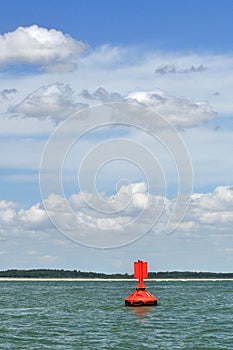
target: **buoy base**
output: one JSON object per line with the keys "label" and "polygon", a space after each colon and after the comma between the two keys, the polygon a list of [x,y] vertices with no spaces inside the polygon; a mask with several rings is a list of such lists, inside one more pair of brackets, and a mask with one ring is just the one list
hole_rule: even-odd
{"label": "buoy base", "polygon": [[125,299],[125,305],[128,306],[150,306],[157,305],[158,299],[145,289],[136,289],[136,291],[130,295]]}

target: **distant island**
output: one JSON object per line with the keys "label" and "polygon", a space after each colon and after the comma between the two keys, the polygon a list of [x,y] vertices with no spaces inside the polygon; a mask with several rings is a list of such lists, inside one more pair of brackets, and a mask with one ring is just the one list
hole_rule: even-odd
{"label": "distant island", "polygon": [[[10,270],[0,271],[0,278],[50,278],[62,279],[69,278],[69,279],[76,278],[88,279],[92,278],[97,279],[133,279],[133,274],[123,273],[125,274],[120,273],[108,274],[96,272],[85,272],[78,270],[49,269],[31,269],[27,270],[9,269]],[[233,279],[233,273],[225,273],[203,272],[177,271],[168,271],[164,272],[148,272],[148,279],[196,279]]]}

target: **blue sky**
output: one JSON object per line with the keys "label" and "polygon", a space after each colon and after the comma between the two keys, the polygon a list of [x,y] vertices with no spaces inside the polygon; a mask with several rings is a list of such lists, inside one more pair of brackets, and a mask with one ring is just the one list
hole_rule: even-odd
{"label": "blue sky", "polygon": [[167,0],[127,1],[122,0],[116,1],[108,1],[104,0],[96,1],[91,0],[65,1],[37,1],[30,3],[25,0],[18,2],[13,0],[2,4],[0,29],[2,33],[13,30],[20,25],[27,26],[35,23],[46,28],[57,28],[77,39],[82,40],[94,46],[105,44],[120,45],[151,45],[156,48],[165,48],[169,50],[199,50],[220,52],[225,51],[232,51],[231,41],[232,37],[232,2],[228,0],[219,1],[215,0],[193,1],[178,0],[174,1]]}
{"label": "blue sky", "polygon": [[[0,185],[0,269],[15,268],[73,268],[111,272],[131,270],[132,260],[148,259],[153,270],[192,270],[233,271],[233,240],[232,236],[233,212],[233,160],[231,156],[233,133],[233,114],[232,91],[233,84],[232,19],[233,5],[231,1],[128,1],[50,1],[31,2],[25,1],[9,1],[3,4],[0,16],[0,148]],[[131,126],[100,128],[100,122],[105,115],[109,124],[113,119],[104,108],[105,102],[122,104],[118,111],[117,122],[129,122]],[[185,216],[172,234],[166,234],[168,218],[174,226],[186,209],[187,198],[175,205],[175,199],[186,188],[191,203]],[[63,192],[58,189],[59,171],[56,167],[62,160]],[[96,187],[103,197],[101,201],[93,186],[93,173],[96,177]],[[54,141],[53,155],[43,163]],[[99,128],[89,134],[85,129],[86,125]],[[82,183],[79,183],[78,170],[82,164]],[[90,117],[86,119],[84,110],[91,107]],[[154,165],[149,161],[148,154],[154,155]],[[157,178],[153,184],[145,182],[151,178]],[[77,120],[68,117],[79,112]],[[159,115],[165,118],[161,129]],[[148,230],[152,221],[158,218],[154,226]],[[133,115],[129,104],[135,104]],[[82,136],[78,143],[77,136],[82,130]],[[191,163],[193,174],[192,179],[189,171]],[[163,203],[163,210],[159,218],[160,207]],[[140,210],[145,211],[141,220]],[[149,108],[154,117],[146,112]],[[170,216],[175,207],[174,217]],[[180,149],[180,139],[184,143]],[[106,249],[96,249],[102,245]]]}

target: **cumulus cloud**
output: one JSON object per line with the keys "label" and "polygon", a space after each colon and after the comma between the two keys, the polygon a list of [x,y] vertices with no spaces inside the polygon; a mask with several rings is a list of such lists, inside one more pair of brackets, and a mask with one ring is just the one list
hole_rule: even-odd
{"label": "cumulus cloud", "polygon": [[217,115],[208,102],[192,102],[186,98],[171,96],[164,91],[160,89],[147,90],[137,89],[131,92],[127,95],[123,96],[115,92],[109,92],[102,87],[98,89],[92,94],[87,90],[83,90],[82,97],[90,104],[97,101],[105,103],[106,102],[119,102],[136,103],[142,106],[147,107],[167,118],[175,127],[182,128],[188,128],[200,125],[216,117]]}
{"label": "cumulus cloud", "polygon": [[233,221],[233,186],[221,186],[216,188],[213,192],[205,194],[193,194],[192,199],[191,205],[188,216],[193,218],[192,219],[200,225],[202,224],[215,226],[215,225],[221,229],[226,227],[232,225]]}
{"label": "cumulus cloud", "polygon": [[75,68],[73,61],[80,57],[80,56],[87,46],[80,41],[75,40],[71,36],[54,29],[41,28],[36,25],[33,25],[29,27],[19,27],[13,32],[6,33],[0,36],[0,65],[5,66],[11,64],[25,64],[36,65],[45,70],[68,71]]}
{"label": "cumulus cloud", "polygon": [[138,89],[133,91],[126,97],[126,101],[136,102],[143,106],[151,108],[165,117],[176,127],[187,128],[196,126],[204,123],[216,117],[217,113],[213,111],[212,108],[208,102],[193,102],[183,97],[176,97],[168,95],[166,92],[159,89],[155,89],[151,91],[147,91]]}
{"label": "cumulus cloud", "polygon": [[[170,214],[174,206],[175,199],[170,200],[159,195],[148,194],[146,184],[142,182],[122,186],[117,193],[109,196],[105,196],[105,201],[100,201],[96,194],[90,193],[83,193],[73,194],[68,200],[69,204],[74,212],[78,214],[76,225],[85,224],[97,228],[115,227],[129,223],[138,215],[141,210],[145,210],[150,197],[154,207],[158,206],[161,201],[164,203],[164,214],[161,222],[165,222]],[[213,192],[202,194],[196,193],[192,194],[190,207],[183,221],[183,226],[190,232],[194,226],[201,228],[204,224],[210,226],[215,234],[217,226],[227,229],[233,222],[233,186],[221,186],[216,188]],[[64,212],[66,198],[52,194],[46,200],[48,205],[47,206],[55,215],[63,217],[63,225],[68,225],[69,212]],[[30,209],[19,213],[21,219],[26,217],[37,224],[38,218],[43,221],[42,209],[41,205],[36,205]],[[150,215],[154,215],[153,208],[149,208],[148,219]],[[98,205],[98,211],[92,208]],[[92,203],[92,207],[87,204]],[[130,229],[129,225],[126,230]],[[31,215],[33,211],[34,215]]]}
{"label": "cumulus cloud", "polygon": [[124,96],[117,92],[111,92],[100,86],[93,94],[85,88],[79,96],[79,101],[74,101],[73,92],[69,84],[58,83],[46,86],[42,86],[30,94],[17,105],[9,107],[8,112],[16,116],[44,119],[49,118],[57,123],[65,119],[75,112],[93,105],[105,103],[118,102],[135,103],[153,110],[165,117],[176,127],[181,128],[188,128],[200,125],[218,116],[213,110],[209,103],[201,101],[197,102],[192,102],[186,98],[182,97],[171,96],[166,92],[160,89],[146,90],[136,89]]}
{"label": "cumulus cloud", "polygon": [[[175,199],[170,200],[158,195],[148,194],[146,184],[144,183],[134,183],[128,185],[122,186],[116,194],[104,197],[105,201],[101,203],[96,194],[90,193],[79,193],[71,195],[68,199],[55,194],[51,194],[46,198],[44,203],[38,203],[27,209],[21,209],[17,211],[15,203],[4,201],[0,201],[0,233],[6,235],[11,236],[12,232],[20,234],[24,232],[28,234],[38,232],[38,234],[50,231],[54,229],[47,215],[44,205],[46,204],[47,211],[50,215],[64,232],[73,232],[73,236],[78,242],[80,238],[87,241],[94,231],[102,230],[104,239],[109,239],[113,241],[118,239],[114,234],[121,232],[125,235],[134,236],[131,230],[132,223],[138,216],[141,211],[145,210],[148,200],[153,204],[149,208],[147,215],[143,217],[142,223],[139,221],[137,228],[139,231],[144,229],[148,224],[154,214],[154,208],[159,207],[163,203],[164,207],[164,211],[158,222],[153,228],[154,232],[159,233],[165,232],[165,226],[171,211],[174,206]],[[232,235],[233,211],[233,186],[221,186],[216,188],[213,192],[202,194],[194,193],[192,196],[190,206],[186,215],[177,230],[191,236],[198,234],[204,236],[211,233],[215,235],[227,234]],[[100,203],[99,210],[95,210],[88,203]],[[125,207],[125,198],[129,193],[131,197],[131,201]],[[67,210],[67,202],[72,210]],[[110,214],[105,211],[114,209]],[[74,220],[73,212],[76,215]],[[98,241],[98,236],[94,239]]]}
{"label": "cumulus cloud", "polygon": [[178,69],[174,64],[164,64],[159,66],[155,69],[155,73],[162,75],[169,74],[183,74],[194,73],[198,73],[202,72],[206,70],[206,67],[202,64],[197,66],[193,65],[191,67],[182,69]]}
{"label": "cumulus cloud", "polygon": [[40,203],[33,205],[30,209],[26,210],[22,209],[18,211],[18,222],[24,229],[31,230],[43,230],[47,229],[51,227],[51,223],[49,222],[48,217],[43,207]]}
{"label": "cumulus cloud", "polygon": [[42,86],[30,94],[22,101],[18,104],[9,108],[9,112],[15,116],[43,119],[49,118],[56,122],[62,121],[76,111],[82,108],[86,107],[86,105],[74,102],[73,97],[73,92],[71,88],[68,84],[56,83],[46,86]]}

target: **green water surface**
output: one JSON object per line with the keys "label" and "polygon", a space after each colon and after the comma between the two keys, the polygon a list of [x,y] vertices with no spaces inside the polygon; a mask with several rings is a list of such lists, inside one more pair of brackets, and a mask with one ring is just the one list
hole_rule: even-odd
{"label": "green water surface", "polygon": [[233,350],[233,281],[190,281],[146,282],[148,290],[157,297],[159,301],[158,306],[133,308],[124,306],[124,300],[134,289],[136,282],[116,281],[109,282],[81,281],[0,281],[0,349],[40,349],[84,349],[88,350],[95,349],[132,349],[136,350],[151,349],[171,350],[182,349],[199,350],[206,349]]}

